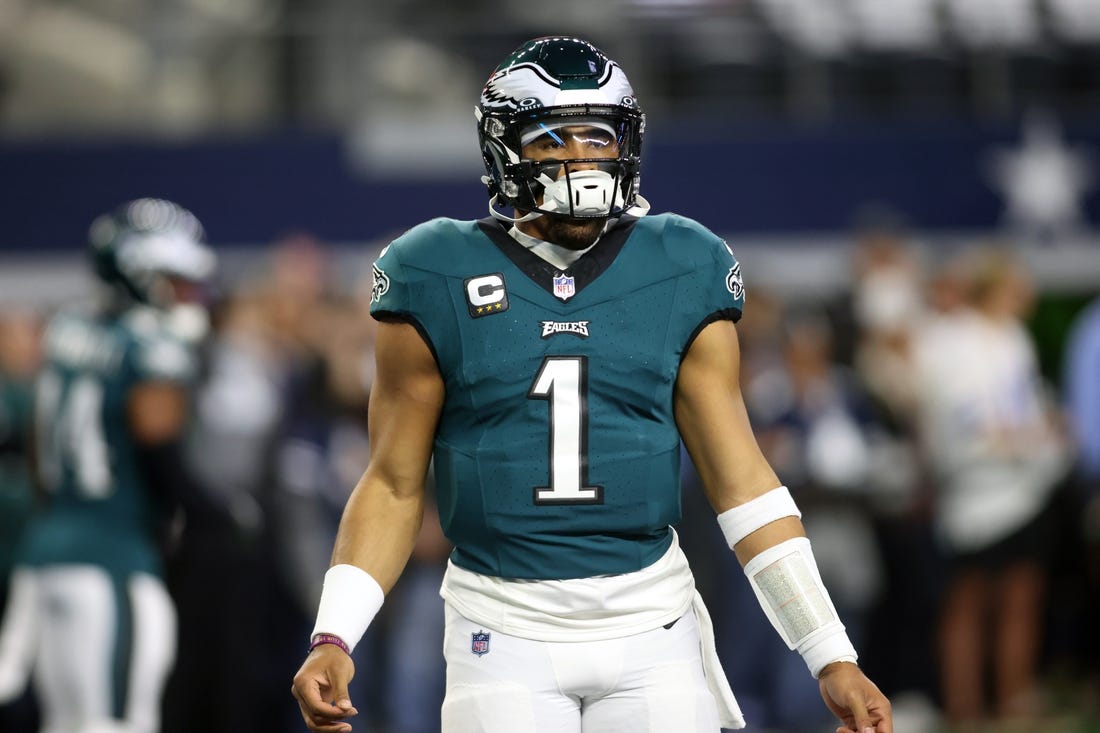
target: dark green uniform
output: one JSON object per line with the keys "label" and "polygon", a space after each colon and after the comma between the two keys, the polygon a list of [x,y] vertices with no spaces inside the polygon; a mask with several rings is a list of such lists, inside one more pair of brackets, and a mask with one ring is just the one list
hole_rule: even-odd
{"label": "dark green uniform", "polygon": [[567,271],[558,270],[521,246],[493,219],[469,223],[440,218],[412,229],[385,250],[375,265],[373,315],[412,321],[433,351],[446,386],[446,398],[433,450],[442,526],[455,547],[453,562],[478,573],[512,578],[561,579],[636,571],[659,559],[671,542],[670,526],[679,521],[679,436],[673,417],[673,391],[681,360],[699,330],[715,319],[738,319],[744,302],[739,266],[721,240],[697,223],[673,214],[623,219]]}
{"label": "dark green uniform", "polygon": [[161,566],[154,534],[159,519],[157,491],[142,478],[126,412],[129,393],[137,383],[153,380],[181,381],[191,379],[196,366],[191,348],[165,331],[160,314],[150,309],[135,309],[116,317],[63,313],[54,318],[45,334],[45,365],[36,390],[40,472],[50,495],[48,511],[31,523],[22,560],[29,565],[94,564],[121,578],[138,571],[160,575]]}

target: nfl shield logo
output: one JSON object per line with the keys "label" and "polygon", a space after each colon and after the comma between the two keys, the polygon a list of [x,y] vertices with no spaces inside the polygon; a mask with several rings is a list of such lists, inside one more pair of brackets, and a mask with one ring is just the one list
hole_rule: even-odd
{"label": "nfl shield logo", "polygon": [[553,295],[563,300],[567,300],[575,294],[575,282],[574,277],[563,274],[553,278]]}
{"label": "nfl shield logo", "polygon": [[486,654],[490,651],[490,632],[479,631],[472,633],[471,651],[476,655],[480,657]]}

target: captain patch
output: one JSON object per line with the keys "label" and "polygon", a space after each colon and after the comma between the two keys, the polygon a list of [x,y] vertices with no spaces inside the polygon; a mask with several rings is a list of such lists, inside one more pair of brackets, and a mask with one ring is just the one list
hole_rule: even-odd
{"label": "captain patch", "polygon": [[508,310],[508,300],[503,273],[493,273],[470,278],[464,281],[464,290],[470,316],[474,318],[478,318]]}

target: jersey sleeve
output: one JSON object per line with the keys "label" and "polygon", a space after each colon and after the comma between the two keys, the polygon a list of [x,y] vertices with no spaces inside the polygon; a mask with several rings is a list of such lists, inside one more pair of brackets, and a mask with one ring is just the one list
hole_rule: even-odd
{"label": "jersey sleeve", "polygon": [[709,292],[714,312],[720,318],[738,321],[742,315],[745,299],[745,290],[741,270],[741,265],[725,242],[719,239],[720,247],[711,247],[713,262],[706,276],[705,286]]}
{"label": "jersey sleeve", "polygon": [[699,320],[696,333],[706,325],[716,320],[729,320],[736,322],[741,318],[745,300],[745,291],[740,264],[725,241],[697,222],[678,216],[671,225],[671,245],[674,250],[690,260],[691,268],[684,290],[685,308]]}
{"label": "jersey sleeve", "polygon": [[390,319],[413,320],[410,299],[411,284],[401,263],[397,247],[392,244],[384,248],[372,266],[372,275],[373,279],[370,312],[375,319],[382,320]]}
{"label": "jersey sleeve", "polygon": [[444,314],[452,312],[444,281],[425,265],[425,258],[431,261],[430,247],[434,233],[431,226],[422,224],[414,228],[384,248],[372,267],[373,282],[370,314],[378,321],[396,320],[408,323],[417,330],[439,365],[441,349],[457,339],[457,334]]}

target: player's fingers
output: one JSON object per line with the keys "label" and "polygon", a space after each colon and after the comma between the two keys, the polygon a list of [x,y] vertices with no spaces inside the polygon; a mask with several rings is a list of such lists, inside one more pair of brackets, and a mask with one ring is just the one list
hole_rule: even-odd
{"label": "player's fingers", "polygon": [[315,733],[347,733],[352,730],[351,725],[341,719],[347,716],[345,712],[333,705],[322,701],[316,711],[307,707],[296,688],[295,695],[299,699],[300,711],[309,730]]}
{"label": "player's fingers", "polygon": [[877,699],[873,700],[870,706],[870,712],[874,719],[874,726],[871,733],[893,733],[891,704],[887,698],[880,693]]}
{"label": "player's fingers", "polygon": [[849,696],[848,705],[851,715],[854,721],[853,727],[857,733],[875,733],[875,727],[868,710],[868,706],[862,695],[859,691],[854,691]]}
{"label": "player's fingers", "polygon": [[306,724],[309,730],[315,733],[351,733],[352,727],[349,723],[342,721],[337,721],[317,722],[307,719]]}
{"label": "player's fingers", "polygon": [[296,678],[292,690],[308,723],[311,718],[323,721],[333,721],[357,714],[357,710],[352,706],[347,693],[347,684],[343,683],[340,693],[334,692],[334,686],[317,677],[307,676],[303,678]]}
{"label": "player's fingers", "polygon": [[329,698],[334,706],[340,710],[344,716],[357,715],[357,710],[353,707],[348,690],[348,684],[350,680],[339,678],[331,681],[330,689],[331,691]]}
{"label": "player's fingers", "polygon": [[866,727],[864,728],[844,726],[837,726],[835,733],[876,733],[873,727]]}
{"label": "player's fingers", "polygon": [[351,724],[344,720],[327,717],[312,716],[304,715],[305,720],[308,728],[316,733],[347,733],[352,730]]}

